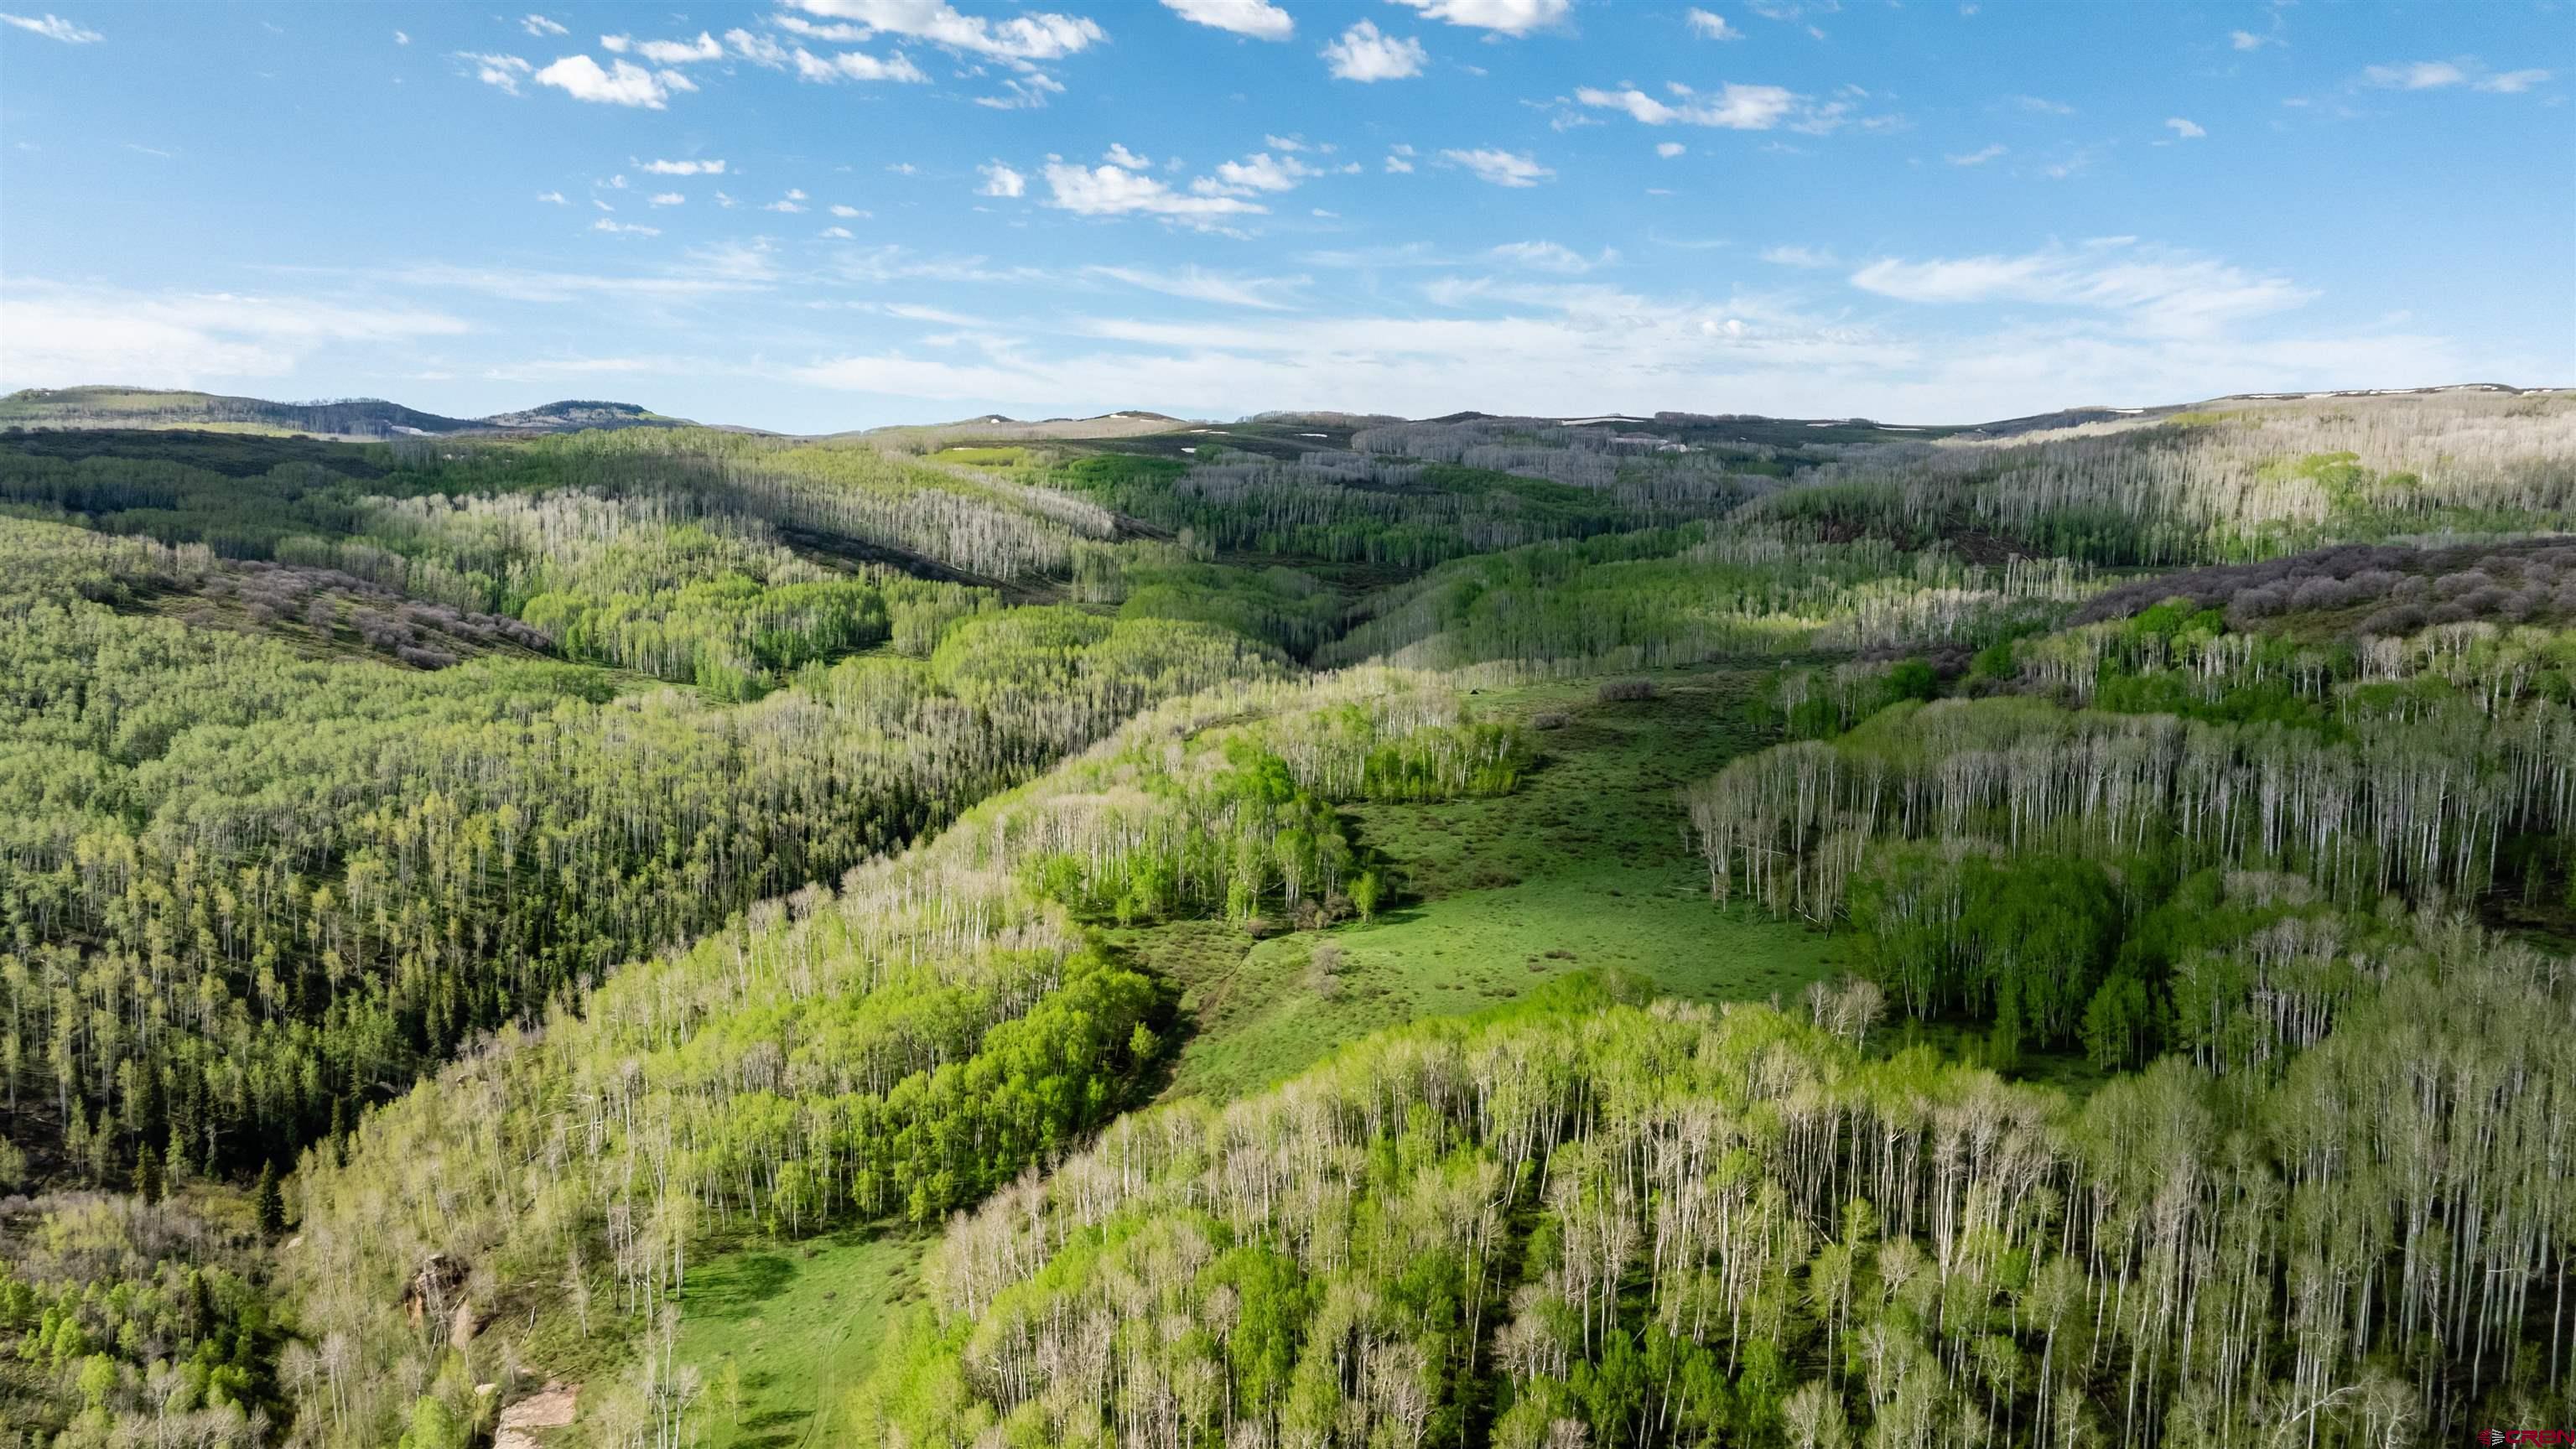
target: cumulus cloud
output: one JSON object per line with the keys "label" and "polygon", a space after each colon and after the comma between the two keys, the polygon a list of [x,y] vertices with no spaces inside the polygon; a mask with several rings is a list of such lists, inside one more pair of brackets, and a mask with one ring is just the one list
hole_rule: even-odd
{"label": "cumulus cloud", "polygon": [[978,168],[985,181],[978,194],[992,197],[1017,198],[1024,195],[1026,188],[1026,178],[1021,172],[999,162],[994,162]]}
{"label": "cumulus cloud", "polygon": [[2259,49],[2269,43],[2269,38],[2243,29],[2230,31],[2230,40],[2233,49],[2242,52],[2247,52]]}
{"label": "cumulus cloud", "polygon": [[1702,9],[1693,8],[1686,12],[1685,21],[1693,33],[1707,39],[1723,41],[1741,40],[1744,33],[1731,25],[1721,16]]}
{"label": "cumulus cloud", "polygon": [[1161,0],[1165,7],[1185,19],[1198,24],[1264,40],[1278,41],[1290,38],[1294,27],[1292,17],[1284,10],[1263,0]]}
{"label": "cumulus cloud", "polygon": [[56,41],[75,45],[96,43],[106,39],[102,33],[50,13],[35,18],[0,12],[0,23]]}
{"label": "cumulus cloud", "polygon": [[604,69],[587,54],[574,54],[536,71],[533,78],[540,84],[560,89],[575,99],[587,102],[663,110],[671,90],[695,88],[675,71],[652,71],[620,58]]}
{"label": "cumulus cloud", "polygon": [[1261,151],[1240,160],[1221,163],[1211,175],[1200,178],[1192,184],[1193,191],[1203,195],[1245,195],[1282,192],[1292,189],[1301,181],[1322,173],[1291,156],[1282,159]]}
{"label": "cumulus cloud", "polygon": [[2189,119],[2180,117],[2170,117],[2164,123],[2165,127],[2173,131],[2178,139],[2188,140],[2204,138],[2207,134],[2204,128]]}
{"label": "cumulus cloud", "polygon": [[950,49],[1006,61],[1022,62],[1057,59],[1083,50],[1107,38],[1102,28],[1090,18],[1047,12],[1031,12],[1000,20],[968,15],[942,0],[789,0],[795,9],[832,19],[850,21],[876,31],[918,38]]}
{"label": "cumulus cloud", "polygon": [[558,205],[568,205],[567,200],[561,191],[550,191],[537,195],[536,200],[540,202]]}
{"label": "cumulus cloud", "polygon": [[648,174],[679,176],[725,174],[727,162],[721,159],[690,159],[674,160],[658,159],[650,162],[637,163],[640,169]]}
{"label": "cumulus cloud", "polygon": [[472,65],[479,80],[513,95],[519,94],[519,82],[531,73],[532,68],[529,62],[516,56],[496,53],[456,52],[456,58]]}
{"label": "cumulus cloud", "polygon": [[110,380],[140,386],[188,387],[219,378],[265,378],[289,375],[312,351],[337,344],[408,345],[423,337],[466,334],[468,323],[433,309],[261,294],[161,292],[64,285],[15,275],[9,279],[9,325],[0,331],[0,387],[59,386]]}
{"label": "cumulus cloud", "polygon": [[1679,103],[1667,103],[1630,86],[1615,91],[1589,87],[1578,88],[1576,98],[1583,106],[1620,110],[1644,125],[1682,124],[1740,130],[1768,130],[1794,117],[1800,97],[1781,86],[1727,83],[1716,93],[1704,95],[1679,86],[1673,88]]}
{"label": "cumulus cloud", "polygon": [[1525,153],[1514,153],[1492,148],[1469,150],[1449,149],[1440,153],[1447,161],[1467,169],[1480,179],[1495,185],[1511,188],[1530,188],[1543,180],[1552,179],[1555,173]]}
{"label": "cumulus cloud", "polygon": [[1391,147],[1384,161],[1384,171],[1390,174],[1405,174],[1414,171],[1413,159],[1417,153],[1411,145],[1398,144]]}
{"label": "cumulus cloud", "polygon": [[604,216],[594,220],[592,231],[615,235],[630,235],[646,237],[654,237],[662,234],[658,228],[645,225],[619,223]]}
{"label": "cumulus cloud", "polygon": [[1422,74],[1428,54],[1417,38],[1388,36],[1365,18],[1350,27],[1321,51],[1334,78],[1365,82],[1408,78]]}
{"label": "cumulus cloud", "polygon": [[844,204],[834,204],[829,207],[830,213],[836,217],[848,219],[865,217],[870,214],[859,208]]}
{"label": "cumulus cloud", "polygon": [[541,14],[529,14],[520,19],[521,28],[531,36],[541,38],[566,35],[568,31],[567,27]]}
{"label": "cumulus cloud", "polygon": [[849,229],[839,226],[834,226],[824,229],[819,235],[825,239],[848,240],[854,239],[854,235]]}
{"label": "cumulus cloud", "polygon": [[827,57],[816,55],[801,46],[793,49],[792,58],[799,80],[826,84],[843,80],[924,83],[929,77],[898,51],[889,60],[859,51],[845,51]]}
{"label": "cumulus cloud", "polygon": [[1992,255],[1920,261],[1884,259],[1863,266],[1850,277],[1852,286],[1884,296],[1916,303],[2031,303],[2116,313],[2136,331],[2169,335],[2204,335],[2227,323],[2299,307],[2316,295],[2282,277],[2261,275],[2191,252],[2142,247],[2130,238],[2107,238],[2075,249],[2051,248],[2015,256]]}
{"label": "cumulus cloud", "polygon": [[1673,159],[1685,154],[1687,148],[1684,144],[1676,142],[1663,142],[1656,145],[1655,151],[1658,156],[1665,159]]}
{"label": "cumulus cloud", "polygon": [[1238,196],[1175,192],[1156,178],[1111,165],[1088,168],[1075,164],[1050,162],[1043,173],[1052,194],[1048,205],[1080,215],[1097,216],[1148,214],[1207,224],[1215,218],[1265,212],[1266,208]]}
{"label": "cumulus cloud", "polygon": [[1571,0],[1393,0],[1416,9],[1428,17],[1457,25],[1519,35],[1562,21],[1571,10]]}
{"label": "cumulus cloud", "polygon": [[[788,49],[773,37],[739,28],[727,30],[724,39],[734,55],[758,65],[770,69],[784,68],[789,58]],[[778,17],[784,21],[793,17]]]}
{"label": "cumulus cloud", "polygon": [[647,199],[649,204],[655,207],[677,206],[685,203],[686,198],[682,193],[674,192],[656,193]]}
{"label": "cumulus cloud", "polygon": [[725,53],[724,47],[709,33],[702,31],[695,41],[653,40],[638,42],[625,35],[604,35],[599,39],[603,48],[615,54],[633,53],[658,65],[677,65],[700,61],[721,60]]}

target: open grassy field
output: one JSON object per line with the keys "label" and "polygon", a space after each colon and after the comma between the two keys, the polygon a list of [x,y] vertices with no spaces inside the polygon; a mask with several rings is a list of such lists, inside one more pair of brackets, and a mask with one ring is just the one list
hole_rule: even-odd
{"label": "open grassy field", "polygon": [[1229,1098],[1277,1082],[1366,1033],[1421,1017],[1476,1012],[1583,966],[1617,967],[1648,977],[1663,993],[1699,1001],[1789,999],[1834,968],[1833,941],[1804,927],[1714,906],[1688,841],[1677,789],[1761,743],[1744,710],[1761,674],[1713,671],[1659,676],[1655,698],[1614,703],[1596,698],[1596,680],[1487,691],[1480,705],[1523,720],[1562,714],[1563,726],[1539,734],[1545,759],[1512,796],[1426,805],[1370,805],[1353,810],[1361,838],[1393,860],[1402,895],[1373,921],[1257,941],[1222,923],[1188,922],[1116,933],[1112,939],[1183,985],[1188,1034],[1168,1092]]}
{"label": "open grassy field", "polygon": [[771,1449],[836,1443],[843,1398],[865,1377],[901,1302],[910,1299],[925,1238],[852,1233],[800,1242],[739,1247],[690,1271],[677,1356],[704,1372],[709,1405],[707,1449]]}

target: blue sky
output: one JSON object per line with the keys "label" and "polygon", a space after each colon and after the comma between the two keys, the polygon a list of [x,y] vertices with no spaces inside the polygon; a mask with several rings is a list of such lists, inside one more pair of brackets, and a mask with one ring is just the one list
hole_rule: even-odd
{"label": "blue sky", "polygon": [[570,396],[617,398],[704,419],[809,432],[1000,410],[1026,416],[1144,407],[1206,417],[1282,408],[1570,413],[1665,408],[1940,422],[2261,390],[2454,382],[2576,383],[2576,21],[2568,3],[2014,3],[2010,0],[1040,0],[781,0],[778,4],[155,3],[0,0],[1,387],[120,382],[297,397],[378,395],[465,415]]}

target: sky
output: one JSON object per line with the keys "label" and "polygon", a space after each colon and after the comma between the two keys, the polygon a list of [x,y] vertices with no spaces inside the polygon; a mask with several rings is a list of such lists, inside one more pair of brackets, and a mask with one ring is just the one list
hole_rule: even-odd
{"label": "sky", "polygon": [[997,412],[1032,418],[1136,408],[1223,419],[1269,410],[1570,415],[1664,409],[1941,423],[2325,387],[2576,383],[2576,19],[2570,0],[2371,4],[1961,0],[790,0],[759,4],[198,3],[1,0],[0,151],[0,388],[116,383],[299,398],[377,396],[468,417],[568,397],[620,400],[699,419],[806,433]]}

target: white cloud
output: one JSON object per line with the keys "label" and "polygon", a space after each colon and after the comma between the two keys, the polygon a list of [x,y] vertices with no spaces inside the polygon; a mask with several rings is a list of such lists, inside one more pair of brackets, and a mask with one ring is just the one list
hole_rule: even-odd
{"label": "white cloud", "polygon": [[407,33],[398,29],[392,32],[395,42],[399,46],[407,46],[411,43],[411,39]]}
{"label": "white cloud", "polygon": [[2363,80],[2374,87],[2414,91],[2440,89],[2463,85],[2488,93],[2519,94],[2551,78],[2552,72],[2540,69],[2524,69],[2492,74],[2475,61],[2420,61],[2408,63],[2370,66],[2363,71]]}
{"label": "white cloud", "polygon": [[95,43],[105,40],[102,34],[50,13],[34,18],[0,12],[0,23],[60,42],[77,45]]}
{"label": "white cloud", "polygon": [[1095,266],[1086,268],[1087,273],[1110,278],[1141,289],[1182,298],[1262,310],[1286,310],[1294,304],[1284,295],[1309,285],[1312,279],[1303,275],[1287,277],[1239,277],[1188,266],[1171,272],[1129,267]]}
{"label": "white cloud", "polygon": [[1393,0],[1422,12],[1427,17],[1446,21],[1454,25],[1492,30],[1517,36],[1562,21],[1571,9],[1571,0]]}
{"label": "white cloud", "polygon": [[1415,168],[1411,158],[1415,155],[1414,149],[1406,145],[1398,145],[1390,150],[1384,161],[1383,170],[1390,174],[1405,174],[1413,172]]}
{"label": "white cloud", "polygon": [[703,30],[695,41],[678,41],[658,40],[636,42],[626,35],[602,35],[601,44],[604,49],[617,54],[635,53],[658,65],[677,65],[700,61],[721,60],[725,54],[724,46]]}
{"label": "white cloud", "polygon": [[2417,62],[2409,64],[2369,66],[2364,73],[2365,79],[2373,85],[2385,88],[2416,90],[2441,88],[2466,83],[2469,75],[2459,66],[2449,62]]}
{"label": "white cloud", "polygon": [[1101,27],[1091,19],[1047,12],[1026,13],[1001,20],[963,14],[944,0],[789,0],[793,7],[815,15],[852,21],[883,32],[916,37],[948,48],[1008,61],[1049,60],[1076,53],[1107,38]]}
{"label": "white cloud", "polygon": [[523,17],[520,23],[523,30],[531,36],[541,38],[568,34],[567,27],[540,14],[530,14]]}
{"label": "white cloud", "polygon": [[660,229],[646,225],[617,223],[606,217],[595,219],[592,230],[600,233],[653,237],[661,235]]}
{"label": "white cloud", "polygon": [[1702,9],[1693,8],[1686,12],[1685,21],[1693,33],[1703,38],[1722,41],[1741,40],[1744,33],[1731,25],[1721,16]]}
{"label": "white cloud", "polygon": [[1674,159],[1686,153],[1688,147],[1678,142],[1664,142],[1656,144],[1655,151],[1658,156],[1665,159]]}
{"label": "white cloud", "polygon": [[10,277],[8,326],[0,331],[0,385],[11,388],[109,382],[143,386],[186,387],[221,378],[263,378],[290,375],[309,351],[341,343],[407,344],[420,337],[460,335],[470,330],[466,322],[435,310],[305,298],[220,293],[146,292],[63,285],[40,279]]}
{"label": "white cloud", "polygon": [[844,204],[834,204],[829,207],[829,211],[833,216],[846,219],[867,217],[869,213],[858,208]]}
{"label": "white cloud", "polygon": [[2175,132],[2177,138],[2185,140],[2204,138],[2207,134],[2206,130],[2198,124],[2186,118],[2178,117],[2170,117],[2164,123],[2165,127]]}
{"label": "white cloud", "polygon": [[1166,7],[1183,18],[1198,24],[1260,39],[1275,41],[1286,40],[1293,32],[1293,19],[1286,11],[1263,0],[1161,0]]}
{"label": "white cloud", "polygon": [[1039,109],[1046,107],[1048,94],[1062,94],[1066,88],[1045,73],[1031,69],[1021,78],[1003,80],[1004,95],[977,97],[975,103],[986,108],[1002,110]]}
{"label": "white cloud", "polygon": [[1988,145],[1973,152],[1945,155],[1945,160],[1953,166],[1970,167],[1982,165],[2007,153],[2007,147],[1998,143]]}
{"label": "white cloud", "polygon": [[720,175],[726,173],[727,161],[720,159],[693,159],[671,160],[658,159],[650,162],[639,163],[639,169],[649,174],[679,176],[698,175]]}
{"label": "white cloud", "polygon": [[2268,38],[2239,28],[2230,33],[2231,44],[2234,49],[2241,52],[2254,51],[2269,43]]}
{"label": "white cloud", "polygon": [[2072,105],[2033,95],[2018,95],[2011,98],[2013,104],[2021,109],[2037,113],[2065,116],[2074,114],[2075,109]]}
{"label": "white cloud", "polygon": [[[727,31],[724,39],[736,55],[755,64],[771,69],[782,68],[788,61],[788,50],[773,37],[736,28]],[[778,17],[785,21],[793,17]]]}
{"label": "white cloud", "polygon": [[1577,89],[1576,100],[1588,107],[1618,109],[1645,125],[1683,124],[1741,130],[1768,130],[1792,118],[1800,100],[1795,93],[1779,86],[1726,83],[1717,93],[1704,97],[1683,87],[1673,87],[1680,104],[1667,103],[1632,87],[1614,91],[1588,87]]}
{"label": "white cloud", "polygon": [[2553,72],[2543,69],[2524,69],[2483,77],[2475,83],[2475,89],[2492,93],[2517,94],[2528,90],[2533,86],[2550,80]]}
{"label": "white cloud", "polygon": [[1244,195],[1282,192],[1292,189],[1301,181],[1321,173],[1292,157],[1282,160],[1262,151],[1240,160],[1221,163],[1210,176],[1200,178],[1193,183],[1192,190],[1203,195]]}
{"label": "white cloud", "polygon": [[561,191],[551,191],[538,194],[536,200],[542,203],[548,203],[558,205],[568,205],[566,198]]}
{"label": "white cloud", "polygon": [[1386,36],[1371,22],[1364,19],[1355,23],[1321,52],[1335,78],[1364,82],[1373,82],[1418,76],[1427,62],[1427,52],[1417,38]]}
{"label": "white cloud", "polygon": [[1578,275],[1615,262],[1618,254],[1606,248],[1597,258],[1588,258],[1570,248],[1551,241],[1540,240],[1502,244],[1489,249],[1487,256],[1496,261],[1529,269],[1571,275]]}
{"label": "white cloud", "polygon": [[1761,253],[1761,260],[1777,265],[1811,269],[1829,268],[1838,264],[1832,253],[1822,249],[1793,244],[1774,246]]}
{"label": "white cloud", "polygon": [[1154,164],[1150,159],[1138,155],[1119,143],[1113,143],[1102,156],[1108,163],[1130,170],[1150,170]]}
{"label": "white cloud", "polygon": [[1052,194],[1049,205],[1081,215],[1153,214],[1205,224],[1212,218],[1265,212],[1266,208],[1235,196],[1175,193],[1160,180],[1110,165],[1091,168],[1052,161],[1043,170]]}
{"label": "white cloud", "polygon": [[686,197],[678,192],[656,193],[648,198],[649,204],[656,207],[678,206],[685,203]]}
{"label": "white cloud", "polygon": [[830,83],[844,79],[864,81],[891,81],[903,83],[924,83],[929,78],[899,51],[890,59],[883,59],[863,52],[847,51],[827,57],[819,57],[799,46],[791,54],[800,80],[819,83]]}
{"label": "white cloud", "polygon": [[1553,178],[1555,173],[1524,153],[1512,153],[1491,147],[1471,150],[1445,149],[1441,154],[1447,160],[1468,169],[1480,179],[1499,186],[1514,188],[1533,187],[1540,181]]}
{"label": "white cloud", "polygon": [[986,179],[978,194],[992,197],[1017,198],[1025,195],[1026,179],[1022,173],[999,162],[993,162],[979,168],[979,172]]}
{"label": "white cloud", "polygon": [[519,95],[519,82],[531,72],[532,67],[526,60],[512,55],[492,53],[457,52],[455,58],[471,63],[476,69],[477,78],[512,95]]}
{"label": "white cloud", "polygon": [[587,102],[656,109],[664,108],[675,79],[685,88],[685,79],[670,71],[653,72],[621,58],[605,69],[585,53],[561,58],[533,74],[539,84],[561,89],[575,99]]}
{"label": "white cloud", "polygon": [[854,235],[847,227],[833,226],[825,229],[819,234],[826,239],[849,240],[854,239]]}
{"label": "white cloud", "polygon": [[819,24],[791,14],[776,14],[768,18],[771,24],[807,39],[833,43],[859,43],[871,39],[875,32],[866,26],[846,23]]}
{"label": "white cloud", "polygon": [[2017,256],[1990,255],[1919,262],[1885,258],[1862,267],[1849,279],[1859,289],[1902,300],[1923,303],[2032,303],[2114,312],[2138,332],[2175,336],[2206,335],[2231,322],[2302,306],[2315,295],[2281,277],[2259,275],[2191,252],[2140,247],[2131,238],[2108,238],[2077,249],[2053,248]]}
{"label": "white cloud", "polygon": [[761,209],[782,214],[801,214],[807,210],[804,192],[792,190],[780,199],[763,205]]}

